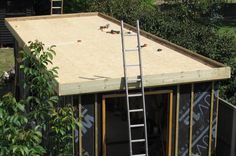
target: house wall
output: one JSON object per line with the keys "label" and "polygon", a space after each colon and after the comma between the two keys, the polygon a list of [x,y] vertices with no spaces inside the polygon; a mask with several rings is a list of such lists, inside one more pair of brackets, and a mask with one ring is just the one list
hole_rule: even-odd
{"label": "house wall", "polygon": [[4,19],[8,17],[15,17],[26,16],[30,16],[34,14],[33,5],[33,1],[31,0],[23,0],[25,1],[19,0],[0,0],[0,45],[7,44],[13,44],[14,42],[14,40],[11,34],[5,25],[5,23]]}
{"label": "house wall", "polygon": [[[175,86],[163,87],[147,88],[145,92],[160,90],[173,90],[172,136],[171,155],[187,156],[191,151],[191,155],[200,156],[206,156],[210,154],[213,154],[216,146],[217,116],[218,102],[217,104],[218,88],[218,84],[213,82],[208,82],[204,83],[188,84]],[[71,96],[61,97],[61,103],[73,103],[78,109],[77,113],[83,116],[82,121],[83,128],[75,132],[76,147],[74,152],[78,154],[88,154],[91,156],[102,156],[102,104],[103,96],[109,94],[118,94],[124,92],[106,92],[108,93],[75,95]],[[209,148],[209,142],[211,142],[211,146]]]}

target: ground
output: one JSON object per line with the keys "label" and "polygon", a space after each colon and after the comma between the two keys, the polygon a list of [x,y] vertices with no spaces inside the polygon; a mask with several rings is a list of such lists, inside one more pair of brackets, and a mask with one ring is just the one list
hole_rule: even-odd
{"label": "ground", "polygon": [[0,75],[2,75],[4,71],[7,71],[13,68],[14,66],[14,58],[13,49],[11,48],[2,48],[4,49],[0,49]]}

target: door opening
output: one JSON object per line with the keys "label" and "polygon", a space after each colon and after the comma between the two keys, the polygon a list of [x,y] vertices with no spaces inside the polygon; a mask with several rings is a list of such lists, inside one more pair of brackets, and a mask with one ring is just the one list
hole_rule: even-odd
{"label": "door opening", "polygon": [[[148,136],[149,156],[171,156],[171,138],[172,130],[172,98],[173,94],[172,91],[157,91],[155,92],[147,92],[145,97],[146,101],[147,124]],[[103,97],[103,107],[102,105],[103,113],[103,156],[129,156],[129,143],[128,128],[127,111],[125,95],[109,95]],[[138,139],[144,137],[144,129],[140,128],[135,128],[137,129],[132,130],[132,139]],[[143,117],[140,113],[134,113],[131,117],[131,121],[136,124],[142,123]],[[133,147],[138,153],[133,153],[135,154],[144,153],[145,149],[145,144],[141,143]],[[138,108],[141,103],[139,97],[133,98],[130,102],[135,103],[131,105],[133,105]]]}

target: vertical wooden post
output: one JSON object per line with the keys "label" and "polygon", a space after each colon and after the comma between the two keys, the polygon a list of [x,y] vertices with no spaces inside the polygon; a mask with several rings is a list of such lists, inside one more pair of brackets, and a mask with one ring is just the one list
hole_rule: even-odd
{"label": "vertical wooden post", "polygon": [[194,98],[194,84],[191,84],[191,95],[190,110],[190,116],[189,129],[190,127],[189,136],[189,156],[192,156],[192,135],[193,129],[192,131],[193,119],[193,112]]}
{"label": "vertical wooden post", "polygon": [[210,120],[209,127],[209,135],[208,150],[208,156],[211,156],[212,147],[211,149],[212,141],[212,133],[213,119],[214,102],[214,82],[212,82],[211,95],[210,111],[210,117],[209,122]]}
{"label": "vertical wooden post", "polygon": [[179,114],[180,100],[180,85],[177,85],[177,91],[176,106],[176,122],[175,137],[175,156],[178,156],[178,148],[179,144],[178,146],[179,132]]}
{"label": "vertical wooden post", "polygon": [[14,54],[15,68],[15,76],[14,85],[14,89],[13,93],[14,91],[14,96],[15,96],[18,101],[20,97],[19,96],[18,83],[19,69],[19,64],[17,60],[18,55],[19,51],[19,48],[18,43],[14,38]]}
{"label": "vertical wooden post", "polygon": [[167,155],[170,156],[171,156],[171,152],[172,140],[172,124],[173,110],[173,93],[172,91],[169,95],[169,101],[170,99],[169,103],[170,107],[169,105],[169,123],[168,138],[168,151]]}
{"label": "vertical wooden post", "polygon": [[103,152],[102,150],[103,154],[102,156],[106,156],[106,110],[105,97],[102,97],[102,142]]}

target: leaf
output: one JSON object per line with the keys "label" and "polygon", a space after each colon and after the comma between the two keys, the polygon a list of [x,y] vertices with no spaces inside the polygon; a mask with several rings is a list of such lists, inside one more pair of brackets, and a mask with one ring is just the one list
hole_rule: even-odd
{"label": "leaf", "polygon": [[16,107],[23,112],[25,111],[25,109],[24,105],[23,105],[19,103],[18,104],[17,102]]}

